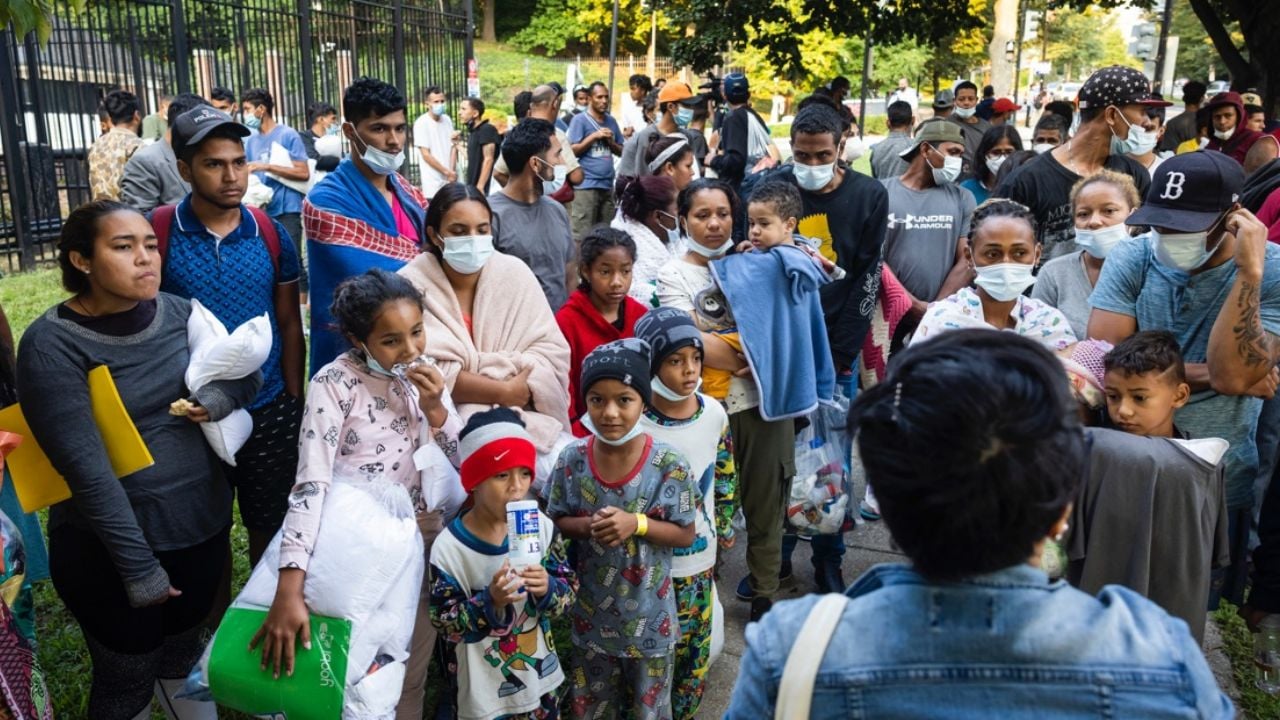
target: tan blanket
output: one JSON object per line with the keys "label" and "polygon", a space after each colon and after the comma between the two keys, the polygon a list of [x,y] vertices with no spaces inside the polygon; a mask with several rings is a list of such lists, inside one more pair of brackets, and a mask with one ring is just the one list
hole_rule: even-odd
{"label": "tan blanket", "polygon": [[[468,371],[502,382],[530,367],[528,382],[532,398],[531,407],[514,409],[520,412],[540,452],[550,452],[562,431],[568,431],[570,350],[535,276],[521,260],[495,251],[481,272],[473,303],[473,333],[469,333],[463,321],[461,308],[439,261],[432,253],[423,253],[398,271],[423,292],[425,303],[426,354],[436,361],[452,392],[460,372]],[[457,407],[464,420],[491,405],[462,404]]]}

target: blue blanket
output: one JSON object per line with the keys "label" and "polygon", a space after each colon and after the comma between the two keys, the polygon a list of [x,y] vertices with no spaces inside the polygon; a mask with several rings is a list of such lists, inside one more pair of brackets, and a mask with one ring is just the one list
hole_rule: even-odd
{"label": "blue blanket", "polygon": [[747,360],[761,396],[760,414],[766,421],[804,416],[815,410],[820,402],[832,402],[835,383],[835,371],[818,290],[829,279],[801,249],[779,245],[769,251],[735,254],[710,263],[712,274],[734,315]]}
{"label": "blue blanket", "polygon": [[[350,347],[349,343],[335,331],[329,308],[337,285],[346,279],[375,267],[395,272],[418,253],[417,240],[400,236],[391,206],[348,158],[310,190],[304,208],[304,226],[306,230],[311,307],[310,367],[315,372]],[[422,238],[425,216],[425,199],[407,180],[397,174],[391,176],[391,186],[402,208]]]}

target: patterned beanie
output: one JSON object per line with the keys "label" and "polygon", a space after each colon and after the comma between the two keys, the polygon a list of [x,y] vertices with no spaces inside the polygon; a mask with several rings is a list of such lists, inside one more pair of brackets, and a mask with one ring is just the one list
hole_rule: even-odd
{"label": "patterned beanie", "polygon": [[643,401],[648,404],[651,398],[651,382],[650,369],[651,347],[645,342],[637,338],[625,338],[599,346],[583,359],[581,381],[579,388],[584,404],[586,395],[594,383],[604,379],[614,379],[632,387],[641,395]]}
{"label": "patterned beanie", "polygon": [[469,419],[459,436],[459,449],[461,481],[465,490],[470,493],[485,480],[498,474],[515,468],[526,467],[532,471],[536,470],[536,452],[532,438],[525,429],[525,424],[514,410],[502,406],[486,411],[477,413]]}
{"label": "patterned beanie", "polygon": [[650,310],[636,321],[634,328],[635,336],[649,345],[652,352],[650,373],[656,376],[661,363],[672,354],[685,347],[692,346],[697,348],[700,353],[704,351],[702,336],[689,313],[670,307],[658,307]]}
{"label": "patterned beanie", "polygon": [[1104,361],[1106,354],[1114,348],[1110,343],[1099,340],[1085,340],[1059,351],[1058,356],[1063,365],[1074,396],[1080,402],[1092,409],[1098,409],[1105,404]]}

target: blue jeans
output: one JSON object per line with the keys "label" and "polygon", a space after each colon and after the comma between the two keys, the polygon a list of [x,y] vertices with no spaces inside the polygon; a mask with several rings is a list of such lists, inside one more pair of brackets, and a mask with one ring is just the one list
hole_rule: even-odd
{"label": "blue jeans", "polygon": [[[828,562],[840,565],[846,550],[843,533],[828,535],[811,536],[812,560],[815,566]],[[792,555],[799,540],[799,535],[789,532],[783,535],[782,544],[782,555],[784,562],[790,563]]]}

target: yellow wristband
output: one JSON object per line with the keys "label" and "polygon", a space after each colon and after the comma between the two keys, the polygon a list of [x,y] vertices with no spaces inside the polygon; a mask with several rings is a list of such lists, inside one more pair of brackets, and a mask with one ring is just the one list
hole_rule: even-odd
{"label": "yellow wristband", "polygon": [[635,513],[637,524],[636,530],[634,534],[642,537],[646,535],[648,530],[648,517],[643,513]]}

